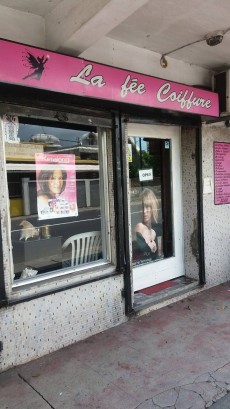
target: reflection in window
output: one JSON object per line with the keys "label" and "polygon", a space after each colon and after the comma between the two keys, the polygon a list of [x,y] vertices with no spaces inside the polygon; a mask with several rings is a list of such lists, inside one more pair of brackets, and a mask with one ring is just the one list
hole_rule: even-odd
{"label": "reflection in window", "polygon": [[135,137],[129,136],[130,153],[129,170],[131,201],[132,250],[133,265],[138,266],[173,256],[172,223],[171,192],[170,143],[165,139]]}
{"label": "reflection in window", "polygon": [[59,127],[43,126],[37,123],[29,123],[24,120],[19,119],[18,143],[5,142],[7,171],[10,205],[12,249],[15,280],[21,280],[58,270],[65,268],[84,265],[106,259],[106,250],[102,245],[103,229],[104,224],[101,200],[106,198],[102,190],[102,173],[103,165],[99,160],[103,155],[99,154],[100,144],[96,128],[84,129],[71,129]]}

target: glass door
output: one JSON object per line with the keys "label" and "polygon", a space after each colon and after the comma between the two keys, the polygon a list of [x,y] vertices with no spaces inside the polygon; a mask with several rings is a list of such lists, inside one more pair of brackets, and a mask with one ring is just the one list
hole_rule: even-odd
{"label": "glass door", "polygon": [[149,287],[180,276],[184,274],[183,268],[182,211],[181,177],[180,156],[180,127],[133,124],[128,124],[129,178],[130,209],[131,223],[132,247],[133,280],[134,291]]}

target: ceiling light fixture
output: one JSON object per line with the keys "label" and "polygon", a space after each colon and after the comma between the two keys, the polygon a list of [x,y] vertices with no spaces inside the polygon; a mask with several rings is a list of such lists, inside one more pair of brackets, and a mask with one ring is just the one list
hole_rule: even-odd
{"label": "ceiling light fixture", "polygon": [[167,59],[166,61],[166,56],[182,49],[191,45],[205,41],[206,41],[206,44],[210,46],[215,46],[221,43],[226,32],[227,33],[230,29],[230,28],[228,28],[224,30],[219,30],[208,34],[203,38],[199,40],[194,41],[177,48],[170,51],[162,55],[160,60],[160,64],[162,68],[167,68],[168,64]]}
{"label": "ceiling light fixture", "polygon": [[208,34],[205,36],[205,40],[208,46],[214,46],[220,44],[223,40],[223,39],[225,32],[223,31],[216,31],[216,32]]}

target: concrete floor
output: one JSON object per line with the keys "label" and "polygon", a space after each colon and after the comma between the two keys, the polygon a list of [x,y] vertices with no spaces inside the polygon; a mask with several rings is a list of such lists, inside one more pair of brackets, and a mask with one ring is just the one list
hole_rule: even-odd
{"label": "concrete floor", "polygon": [[227,393],[230,389],[230,283],[227,283],[199,293],[184,300],[152,312],[145,316],[133,318],[126,323],[32,362],[0,374],[0,409],[119,409],[201,409],[209,407],[222,396],[228,397]]}

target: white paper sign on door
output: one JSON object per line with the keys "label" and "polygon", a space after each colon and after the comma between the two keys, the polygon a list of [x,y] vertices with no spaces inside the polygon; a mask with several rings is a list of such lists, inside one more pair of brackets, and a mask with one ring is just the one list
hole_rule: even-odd
{"label": "white paper sign on door", "polygon": [[127,148],[128,158],[128,162],[132,162],[132,144],[128,144]]}
{"label": "white paper sign on door", "polygon": [[140,182],[148,181],[153,180],[153,170],[151,169],[146,169],[142,170],[139,170],[139,178]]}

